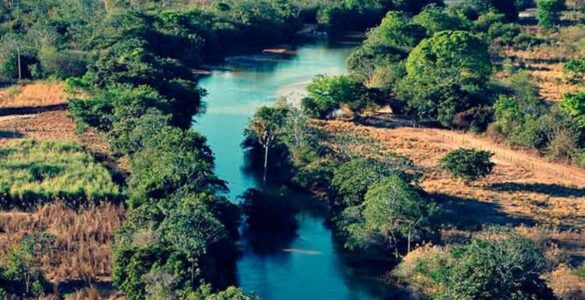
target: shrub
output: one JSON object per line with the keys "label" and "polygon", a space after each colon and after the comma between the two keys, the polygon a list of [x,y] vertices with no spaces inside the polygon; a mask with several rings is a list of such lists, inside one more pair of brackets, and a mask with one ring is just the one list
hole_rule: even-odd
{"label": "shrub", "polygon": [[566,81],[570,83],[577,84],[581,84],[585,83],[585,57],[578,59],[572,59],[567,62],[564,67],[563,70]]}
{"label": "shrub", "polygon": [[84,75],[87,69],[88,61],[84,53],[71,51],[61,51],[54,49],[43,49],[39,54],[39,59],[42,70],[45,74],[54,76],[60,78],[64,78],[80,76]]}
{"label": "shrub", "polygon": [[39,296],[45,292],[47,282],[41,268],[41,261],[46,254],[50,254],[55,251],[56,241],[56,237],[52,234],[44,232],[39,232],[35,233],[28,233],[23,236],[18,245],[10,249],[7,254],[3,256],[0,262],[0,281],[5,281],[3,286],[7,289],[6,291],[19,296]]}
{"label": "shrub", "polygon": [[562,130],[557,132],[555,136],[551,141],[548,147],[548,154],[551,159],[555,161],[560,161],[564,162],[569,163],[574,159],[572,158],[576,148],[576,144],[572,135],[566,130]]}
{"label": "shrub", "polygon": [[460,148],[449,153],[443,158],[441,159],[440,166],[451,174],[455,178],[462,179],[467,184],[490,174],[495,166],[495,165],[491,160],[493,153],[485,151],[477,151],[473,149],[468,149]]}
{"label": "shrub", "polygon": [[355,158],[335,169],[331,185],[337,197],[337,204],[343,207],[353,206],[361,204],[367,191],[370,186],[379,182],[386,177],[393,175],[397,175],[409,182],[413,179],[412,174],[406,173],[410,170],[405,169],[399,157],[398,162],[387,161],[370,158]]}
{"label": "shrub", "polygon": [[448,267],[448,274],[445,278],[444,287],[444,297],[454,299],[531,299],[535,298],[546,299],[553,298],[551,291],[540,277],[546,270],[546,261],[543,255],[530,240],[514,237],[494,241],[482,240],[473,240],[470,245],[459,248],[452,249],[451,254],[454,260]]}
{"label": "shrub", "polygon": [[338,76],[317,76],[307,88],[309,95],[303,101],[303,108],[309,115],[319,118],[327,118],[332,116],[334,112],[340,108],[341,104],[345,104],[349,106],[351,110],[357,113],[361,113],[365,109],[373,103],[377,102],[377,96],[360,82],[349,76],[345,75]]}
{"label": "shrub", "polygon": [[537,15],[540,26],[544,28],[549,30],[553,28],[560,23],[560,18],[562,10],[565,8],[565,0],[537,0]]}
{"label": "shrub", "polygon": [[429,295],[434,299],[554,299],[553,293],[541,277],[547,270],[545,257],[531,241],[511,234],[499,233],[491,238],[473,239],[469,245],[457,246],[445,250],[434,248],[422,251],[415,251],[411,256],[407,256],[397,268],[394,274]]}

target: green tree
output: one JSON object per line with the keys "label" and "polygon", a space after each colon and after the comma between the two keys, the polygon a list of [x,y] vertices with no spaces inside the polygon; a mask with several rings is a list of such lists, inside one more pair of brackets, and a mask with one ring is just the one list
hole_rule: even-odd
{"label": "green tree", "polygon": [[368,33],[368,43],[373,43],[380,44],[398,49],[402,51],[408,52],[414,48],[420,41],[426,37],[426,32],[425,27],[413,22],[408,16],[400,12],[391,11],[385,16],[380,25]]}
{"label": "green tree", "polygon": [[505,15],[507,21],[516,21],[518,18],[518,8],[514,0],[465,0],[465,2],[469,4],[480,14],[484,14],[492,10],[496,10],[496,11]]}
{"label": "green tree", "polygon": [[407,76],[398,83],[396,90],[397,97],[407,105],[407,113],[419,120],[438,120],[447,127],[454,127],[454,118],[457,114],[482,104],[486,101],[480,95],[486,92],[487,86],[492,68],[487,48],[483,41],[468,32],[460,31],[442,31],[429,38],[422,41],[410,54],[406,63]]}
{"label": "green tree", "polygon": [[186,198],[179,206],[170,212],[168,216],[160,225],[160,230],[163,243],[168,244],[171,250],[176,255],[181,255],[187,260],[188,264],[189,282],[192,287],[196,284],[196,276],[199,276],[201,271],[199,270],[202,257],[206,256],[215,244],[226,242],[231,237],[225,227],[205,205],[197,198]]}
{"label": "green tree", "polygon": [[264,172],[263,179],[266,183],[270,150],[277,144],[279,136],[284,132],[284,128],[288,112],[288,108],[285,106],[276,106],[274,107],[260,107],[250,122],[247,129],[245,131],[245,135],[261,145],[264,151],[263,168]]}
{"label": "green tree", "polygon": [[151,108],[144,115],[137,117],[128,117],[113,124],[112,128],[107,134],[107,140],[114,155],[118,156],[131,155],[144,148],[145,146],[145,142],[153,136],[157,135],[161,128],[164,128],[170,125],[171,117],[170,115],[164,115],[159,111],[157,109]]}
{"label": "green tree", "polygon": [[379,97],[374,91],[367,88],[362,83],[348,75],[340,75],[338,76],[317,76],[307,88],[308,96],[302,102],[304,110],[310,115],[314,117],[323,118],[329,117],[343,104],[347,105],[353,112],[360,113],[368,107],[377,102]]}
{"label": "green tree", "polygon": [[585,84],[585,56],[578,59],[572,59],[568,61],[565,65],[563,69],[564,75],[567,81],[571,83],[578,84]]}
{"label": "green tree", "polygon": [[346,207],[359,205],[364,201],[364,197],[370,186],[379,182],[385,178],[392,175],[396,175],[409,181],[413,179],[410,175],[406,173],[406,169],[398,162],[385,161],[372,158],[355,158],[335,169],[333,179],[330,184],[337,196],[338,205],[342,207]]}
{"label": "green tree", "polygon": [[464,30],[465,28],[464,21],[458,16],[449,14],[448,11],[443,8],[438,7],[434,6],[429,6],[423,10],[420,14],[416,15],[413,19],[413,23],[423,26],[427,31],[427,35],[431,36],[436,33],[442,31],[451,30]]}
{"label": "green tree", "polygon": [[440,166],[451,174],[455,178],[462,179],[467,185],[480,178],[487,176],[492,172],[495,165],[491,160],[493,153],[485,151],[479,151],[471,149],[460,148],[449,153],[443,158],[441,159]]}
{"label": "green tree", "polygon": [[539,26],[545,29],[550,30],[552,29],[560,23],[560,18],[562,10],[565,8],[565,0],[537,0],[537,17],[539,22]]}
{"label": "green tree", "polygon": [[50,233],[42,232],[30,233],[24,235],[18,245],[12,248],[2,259],[2,277],[11,283],[5,287],[11,292],[20,294],[18,296],[26,296],[39,295],[43,293],[45,289],[46,280],[42,271],[42,259],[47,255],[51,255],[55,250],[56,237]]}
{"label": "green tree", "polygon": [[387,236],[391,239],[393,245],[398,245],[398,237],[406,237],[407,241],[407,253],[411,251],[411,245],[415,236],[419,235],[429,220],[434,211],[434,204],[426,198],[421,196],[419,191],[411,186],[410,184],[399,177],[395,176],[391,176],[377,184],[370,186],[365,197],[363,212],[364,224],[366,231],[377,232]]}
{"label": "green tree", "polygon": [[131,157],[130,168],[132,175],[128,181],[130,196],[129,203],[131,207],[137,207],[150,199],[160,200],[179,191],[195,191],[199,192],[210,191],[217,191],[225,188],[225,183],[217,178],[213,173],[214,165],[214,160],[212,152],[206,143],[206,139],[198,133],[191,130],[185,131],[175,127],[166,126],[159,129],[157,134],[150,137],[144,143],[144,147]]}
{"label": "green tree", "polygon": [[483,240],[475,239],[467,246],[459,247],[450,251],[454,261],[449,265],[447,275],[443,279],[444,297],[450,299],[550,299],[554,298],[551,291],[541,277],[546,269],[546,261],[543,255],[531,241],[517,237],[501,237],[491,240]]}
{"label": "green tree", "polygon": [[569,93],[565,94],[563,100],[560,105],[562,111],[564,112],[572,119],[582,128],[585,128],[585,91],[581,91],[574,93]]}
{"label": "green tree", "polygon": [[436,34],[430,38],[422,41],[409,55],[406,65],[408,76],[416,82],[422,81],[434,84],[450,81],[460,85],[466,89],[471,89],[484,86],[487,83],[492,72],[492,67],[487,49],[487,45],[481,40],[468,32],[462,31],[444,31]]}

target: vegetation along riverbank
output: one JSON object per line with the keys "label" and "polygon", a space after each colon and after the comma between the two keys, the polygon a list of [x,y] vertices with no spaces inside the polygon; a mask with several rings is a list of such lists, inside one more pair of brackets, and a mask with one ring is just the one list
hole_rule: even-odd
{"label": "vegetation along riverbank", "polygon": [[204,135],[192,128],[198,114],[205,114],[205,90],[198,86],[198,78],[227,55],[298,42],[301,37],[335,38],[349,31],[367,31],[366,38],[349,56],[347,75],[314,77],[301,103],[292,104],[283,99],[259,109],[250,120],[242,144],[264,181],[313,192],[330,208],[329,223],[346,252],[359,253],[363,264],[386,266],[383,281],[404,286],[412,296],[439,299],[575,299],[585,298],[585,76],[585,7],[581,0],[456,1],[447,5],[439,0],[176,0],[166,1],[104,0],[21,0],[0,2],[0,98],[0,299],[254,299],[253,292],[237,288],[235,265],[239,256],[242,220],[250,227],[290,228],[295,216],[285,198],[268,196],[262,188],[242,194],[241,205],[226,196],[227,183],[215,174],[215,157]]}

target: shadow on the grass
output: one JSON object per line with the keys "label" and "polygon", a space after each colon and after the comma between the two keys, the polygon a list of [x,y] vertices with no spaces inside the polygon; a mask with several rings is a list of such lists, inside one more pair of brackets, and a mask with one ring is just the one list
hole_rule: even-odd
{"label": "shadow on the grass", "polygon": [[490,185],[489,188],[496,191],[509,192],[530,192],[542,194],[554,197],[585,197],[585,189],[579,188],[569,187],[561,185],[556,184],[534,183],[523,183],[507,182],[505,183],[498,183]]}
{"label": "shadow on the grass", "polygon": [[435,217],[435,222],[444,226],[453,227],[460,229],[473,230],[480,230],[484,226],[501,226],[510,225],[515,226],[523,224],[529,226],[534,225],[534,221],[528,218],[510,215],[506,214],[501,211],[501,206],[495,203],[482,202],[474,199],[465,198],[443,194],[442,193],[429,194],[439,203],[440,209]]}

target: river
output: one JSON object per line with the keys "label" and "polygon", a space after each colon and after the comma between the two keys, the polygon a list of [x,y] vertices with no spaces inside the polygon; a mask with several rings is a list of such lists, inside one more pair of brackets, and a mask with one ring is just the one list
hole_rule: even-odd
{"label": "river", "polygon": [[[287,198],[297,203],[300,209],[296,216],[299,226],[294,233],[284,233],[276,237],[263,239],[252,244],[245,234],[242,239],[243,254],[237,265],[237,284],[247,292],[253,292],[266,300],[321,299],[393,299],[391,288],[381,283],[371,271],[349,263],[353,258],[339,249],[326,222],[327,218],[327,207],[312,197],[296,192],[288,191]],[[259,106],[272,104],[279,95],[294,93],[298,99],[305,86],[315,75],[322,74],[334,75],[345,72],[346,60],[352,49],[347,46],[320,43],[299,46],[295,55],[273,61],[265,61],[263,56],[243,56],[228,60],[239,64],[222,71],[213,71],[211,75],[200,79],[200,85],[210,93],[204,98],[207,112],[197,117],[195,127],[206,136],[216,158],[216,174],[228,182],[230,191],[228,195],[233,202],[247,189],[261,186],[258,176],[247,171],[244,153],[240,145],[247,122]],[[263,62],[250,64],[251,60],[259,59]]]}

